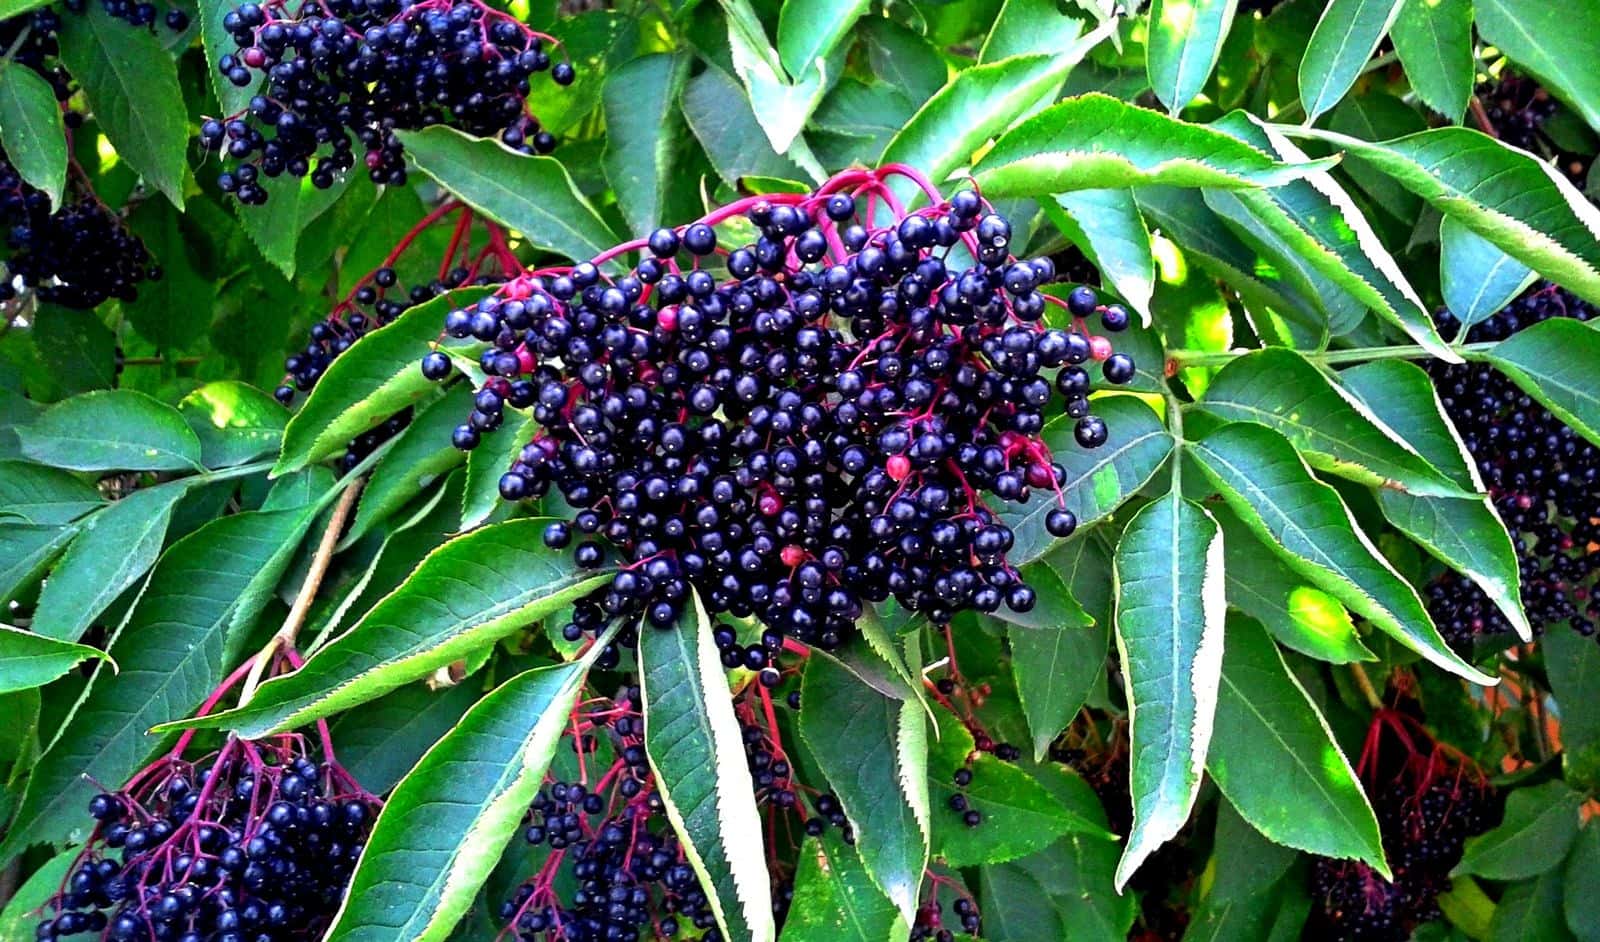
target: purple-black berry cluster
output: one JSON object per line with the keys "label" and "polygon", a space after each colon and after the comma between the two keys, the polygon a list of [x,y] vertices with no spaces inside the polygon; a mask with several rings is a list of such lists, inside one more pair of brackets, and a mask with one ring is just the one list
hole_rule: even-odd
{"label": "purple-black berry cluster", "polygon": [[122,791],[95,796],[88,806],[95,828],[61,892],[49,903],[35,934],[43,942],[83,935],[115,942],[243,940],[278,942],[319,938],[337,909],[375,819],[378,804],[336,764],[316,758],[302,736],[285,735],[247,744],[231,737],[217,754],[193,763],[171,754],[136,775]]}
{"label": "purple-black berry cluster", "polygon": [[1374,717],[1363,752],[1362,769],[1379,826],[1385,855],[1395,879],[1388,881],[1363,862],[1316,857],[1311,872],[1312,913],[1304,938],[1316,940],[1371,940],[1375,942],[1403,942],[1418,925],[1441,917],[1437,899],[1451,888],[1449,873],[1461,859],[1466,839],[1492,828],[1500,815],[1496,795],[1479,768],[1434,740],[1418,722],[1397,710],[1385,709]]}
{"label": "purple-black berry cluster", "polygon": [[[1485,363],[1448,364],[1433,360],[1427,365],[1449,418],[1475,462],[1491,500],[1509,532],[1518,553],[1522,602],[1532,625],[1540,631],[1565,623],[1584,636],[1593,636],[1600,621],[1600,600],[1594,596],[1600,569],[1600,450],[1521,390],[1506,375]],[[1476,584],[1452,571],[1436,579],[1427,589],[1428,608],[1442,634],[1453,643],[1469,644],[1474,636],[1511,631],[1499,609]],[[1465,336],[1471,342],[1497,341],[1552,317],[1595,319],[1595,306],[1552,284],[1542,283],[1533,287],[1494,316],[1472,327]],[[1437,317],[1446,336],[1459,330],[1459,323],[1446,311]]]}
{"label": "purple-black berry cluster", "polygon": [[555,83],[568,86],[576,76],[570,63],[551,59],[551,37],[531,31],[515,18],[475,0],[270,0],[266,3],[246,2],[224,15],[223,25],[238,48],[217,61],[226,82],[248,88],[264,73],[268,82],[243,113],[205,121],[199,130],[201,143],[240,162],[219,176],[219,186],[246,204],[261,204],[268,198],[261,177],[308,176],[320,189],[331,186],[339,174],[356,166],[358,156],[374,183],[403,184],[407,178],[402,144],[394,132],[442,124],[479,136],[497,135],[509,146],[526,153],[549,153],[556,141],[525,107],[532,77],[547,70]]}
{"label": "purple-black berry cluster", "polygon": [[1559,109],[1557,101],[1533,79],[1507,71],[1499,80],[1479,85],[1475,92],[1490,126],[1501,141],[1550,161],[1577,186],[1583,187],[1594,155],[1573,153],[1561,147],[1546,129],[1546,125]]}
{"label": "purple-black berry cluster", "polygon": [[[997,507],[1039,499],[1058,503],[1045,517],[1049,533],[1066,537],[1077,523],[1057,491],[1066,474],[1040,436],[1047,420],[1064,411],[1081,448],[1103,445],[1109,430],[1090,410],[1091,366],[1110,384],[1130,381],[1135,364],[1087,326],[1093,316],[1107,332],[1126,328],[1128,313],[1081,287],[1063,301],[1041,291],[1057,274],[1049,260],[1013,257],[1010,224],[970,190],[907,213],[883,181],[906,170],[843,173],[814,194],[752,198],[681,229],[666,229],[574,268],[532,272],[445,319],[446,334],[485,342],[475,409],[453,436],[458,448],[472,449],[514,409],[527,409],[540,427],[499,482],[503,498],[519,502],[558,492],[577,511],[572,523],[552,523],[545,540],[554,549],[573,544],[578,566],[597,569],[613,553],[622,564],[608,586],[578,604],[566,633],[573,639],[622,617],[624,645],[640,622],[673,627],[694,589],[712,613],[755,617],[772,631],[771,645],[723,647],[724,663],[759,671],[787,638],[832,649],[850,635],[866,604],[893,599],[941,624],[960,611],[1030,610],[1037,596],[1005,558],[1015,539]],[[712,224],[742,214],[758,234],[754,241],[724,249]],[[436,351],[422,360],[423,374],[437,380],[453,375],[450,359]],[[645,256],[626,275],[609,272],[608,259],[641,248]]]}

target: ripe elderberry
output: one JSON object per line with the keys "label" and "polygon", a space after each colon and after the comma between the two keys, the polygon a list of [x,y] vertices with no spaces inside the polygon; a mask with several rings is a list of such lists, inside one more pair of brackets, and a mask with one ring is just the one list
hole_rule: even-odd
{"label": "ripe elderberry", "polygon": [[[192,761],[184,756],[193,738],[186,734],[171,752],[133,776],[121,790],[94,796],[88,806],[94,829],[60,892],[47,904],[34,937],[50,941],[88,933],[111,942],[233,940],[273,942],[319,938],[336,912],[375,819],[380,801],[361,788],[327,753],[327,730],[319,724],[321,747],[298,732],[247,742],[230,736],[216,753]],[[208,701],[203,713],[245,675],[242,668]]]}
{"label": "ripe elderberry", "polygon": [[222,22],[237,50],[219,57],[217,67],[231,84],[247,88],[264,72],[268,84],[243,113],[203,122],[199,133],[202,145],[242,162],[219,177],[219,186],[246,204],[261,204],[268,198],[259,177],[308,176],[321,189],[356,165],[356,144],[363,149],[361,161],[374,183],[403,184],[406,178],[403,148],[395,132],[442,124],[479,136],[498,135],[506,145],[525,153],[549,153],[556,141],[526,108],[531,76],[548,70],[556,84],[569,85],[576,76],[570,63],[553,63],[547,47],[556,40],[527,28],[514,17],[475,0],[321,0],[302,2],[271,0],[265,3],[245,2],[224,15]]}
{"label": "ripe elderberry", "polygon": [[1475,93],[1496,136],[1505,143],[1529,152],[1543,159],[1553,161],[1555,167],[1581,188],[1584,183],[1594,156],[1566,151],[1546,130],[1546,125],[1559,109],[1557,101],[1533,79],[1508,72],[1496,81],[1479,84]]}
{"label": "ripe elderberry", "polygon": [[[1600,600],[1595,597],[1600,554],[1590,550],[1600,537],[1600,450],[1523,392],[1505,375],[1486,363],[1450,364],[1434,361],[1427,365],[1445,410],[1476,465],[1485,486],[1518,551],[1522,603],[1535,630],[1542,631],[1565,622],[1584,636],[1593,636],[1600,621]],[[1475,635],[1506,633],[1511,627],[1497,607],[1476,584],[1451,571],[1436,579],[1427,589],[1428,608],[1442,634],[1454,644],[1469,644]],[[1595,307],[1551,283],[1535,285],[1493,317],[1473,326],[1464,338],[1473,342],[1502,340],[1520,330],[1553,317],[1570,317],[1585,321],[1596,318]],[[1459,322],[1446,311],[1436,316],[1446,334],[1459,330]]]}
{"label": "ripe elderberry", "polygon": [[[1011,225],[971,190],[944,199],[912,170],[899,167],[842,173],[814,192],[747,199],[681,229],[665,229],[572,267],[532,271],[446,319],[446,334],[492,341],[478,361],[488,378],[454,442],[469,449],[500,424],[504,407],[528,409],[541,428],[500,481],[504,499],[532,500],[557,490],[576,511],[573,524],[618,549],[622,570],[580,608],[572,632],[592,631],[617,618],[672,627],[693,588],[712,613],[755,618],[783,638],[834,648],[849,635],[865,604],[892,598],[942,624],[960,610],[1031,609],[1037,597],[1005,559],[1015,537],[996,508],[1035,497],[1056,501],[1065,473],[1039,435],[1049,415],[1065,411],[1081,447],[1098,447],[1109,434],[1102,420],[1088,413],[1093,360],[1109,381],[1126,381],[1133,366],[1086,322],[1097,313],[1109,331],[1126,325],[1126,313],[1081,287],[1065,302],[1039,290],[1056,276],[1048,259],[1019,260],[1010,253]],[[752,243],[721,248],[716,223],[743,214],[759,234]],[[908,213],[885,183],[898,175],[923,185],[930,205]],[[767,653],[734,650],[730,630],[723,662],[758,670]],[[1077,520],[1060,506],[1045,522],[1057,537],[1071,533]],[[610,272],[609,261],[635,250],[645,254],[627,275]],[[599,566],[598,543],[582,542],[580,563]]]}

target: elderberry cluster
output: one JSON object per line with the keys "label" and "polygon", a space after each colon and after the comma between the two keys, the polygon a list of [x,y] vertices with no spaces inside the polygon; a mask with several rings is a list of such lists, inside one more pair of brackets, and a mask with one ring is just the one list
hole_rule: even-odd
{"label": "elderberry cluster", "polygon": [[[1600,450],[1523,392],[1505,375],[1486,363],[1450,364],[1434,361],[1427,365],[1449,418],[1460,435],[1518,552],[1522,602],[1532,625],[1541,631],[1564,622],[1585,636],[1593,636],[1600,621],[1600,601],[1594,593],[1600,569],[1600,514]],[[1474,636],[1510,631],[1510,626],[1497,607],[1475,583],[1449,571],[1427,587],[1429,610],[1442,634],[1453,643],[1469,644]],[[1597,312],[1591,304],[1552,284],[1534,286],[1496,315],[1470,328],[1465,338],[1472,342],[1502,340],[1523,329],[1553,317],[1593,320]],[[1459,330],[1459,322],[1446,311],[1436,318],[1446,334]]]}
{"label": "elderberry cluster", "polygon": [[[951,929],[943,926],[943,915],[936,896],[918,908],[909,938],[910,942],[953,942],[955,936]],[[972,898],[962,895],[953,900],[952,908],[960,923],[962,933],[976,938],[981,930],[981,917],[979,909]]]}
{"label": "elderberry cluster", "polygon": [[[558,491],[575,511],[577,565],[595,569],[616,551],[622,565],[608,586],[577,607],[569,635],[595,630],[615,618],[673,627],[693,588],[711,613],[756,618],[774,632],[770,645],[723,651],[725,662],[758,670],[786,636],[831,649],[846,639],[866,604],[891,599],[942,624],[963,609],[1029,611],[1037,596],[1005,559],[1015,537],[996,507],[1038,498],[1058,504],[1044,516],[1049,533],[1066,537],[1077,522],[1056,491],[1066,474],[1040,436],[1046,420],[1064,411],[1080,448],[1103,445],[1109,430],[1090,410],[1091,364],[1112,384],[1131,380],[1135,364],[1087,327],[1093,315],[1107,332],[1126,328],[1128,313],[1080,287],[1062,301],[1039,290],[1056,276],[1049,259],[1019,260],[1010,255],[1011,226],[970,190],[885,222],[874,213],[890,169],[844,173],[815,194],[754,199],[568,269],[534,272],[446,318],[445,333],[484,342],[480,365],[487,377],[453,443],[468,450],[501,425],[508,409],[527,409],[541,427],[499,482],[502,498],[520,502]],[[713,224],[742,211],[759,236],[723,251]],[[649,250],[629,274],[613,276],[603,267],[610,256],[636,248]],[[423,374],[441,380],[453,374],[449,359],[436,351],[422,360]],[[551,548],[572,544],[574,527],[557,522],[545,534]]]}
{"label": "elderberry cluster", "polygon": [[1418,722],[1386,709],[1375,718],[1362,756],[1368,779],[1378,783],[1369,793],[1394,881],[1385,880],[1363,862],[1316,858],[1311,875],[1313,911],[1306,935],[1311,939],[1405,940],[1417,925],[1440,918],[1437,898],[1451,888],[1449,873],[1461,859],[1467,838],[1488,830],[1498,822],[1499,809],[1495,794],[1480,771],[1433,740]]}
{"label": "elderberry cluster", "polygon": [[[91,308],[111,298],[132,301],[141,282],[162,276],[142,242],[75,177],[65,196],[65,204],[53,212],[47,195],[26,182],[5,154],[0,151],[0,232],[4,232],[6,277],[0,281],[0,302],[13,299],[19,288],[30,289],[44,302],[75,308]],[[31,69],[49,82],[58,101],[67,102],[74,90],[71,77],[59,63],[57,35],[63,21],[54,9],[44,8],[0,20],[0,44],[14,64]],[[154,21],[154,6],[118,0],[104,0],[107,11],[137,26]],[[66,116],[69,128],[78,126],[83,116],[70,110]],[[84,3],[66,4],[68,11],[82,13]]]}
{"label": "elderberry cluster", "polygon": [[362,148],[362,162],[374,183],[401,184],[407,179],[402,145],[394,132],[444,124],[477,136],[498,135],[507,145],[526,153],[549,153],[556,141],[525,108],[532,75],[548,70],[556,84],[569,85],[576,75],[568,62],[553,63],[546,46],[551,38],[532,32],[513,17],[475,0],[273,0],[243,3],[222,18],[237,51],[219,57],[218,68],[233,86],[248,87],[264,72],[268,86],[251,100],[245,113],[202,123],[201,144],[243,163],[219,176],[219,187],[249,205],[268,199],[259,177],[308,176],[319,189],[331,186],[337,175],[356,166],[356,144]]}
{"label": "elderberry cluster", "polygon": [[518,939],[575,942],[612,942],[637,939],[647,931],[651,938],[672,938],[693,929],[701,939],[720,940],[715,913],[666,818],[644,747],[640,689],[625,686],[601,713],[603,717],[573,745],[587,755],[597,753],[601,735],[614,747],[618,759],[593,789],[580,781],[547,780],[526,815],[523,836],[529,845],[547,847],[550,852],[538,869],[500,906],[500,916]]}
{"label": "elderberry cluster", "polygon": [[238,940],[270,941],[318,938],[336,911],[374,821],[377,804],[336,765],[313,759],[300,737],[291,734],[249,745],[232,738],[210,761],[191,764],[171,755],[143,771],[123,791],[94,796],[88,808],[97,826],[60,894],[50,902],[35,938],[48,941],[86,934],[114,942]]}

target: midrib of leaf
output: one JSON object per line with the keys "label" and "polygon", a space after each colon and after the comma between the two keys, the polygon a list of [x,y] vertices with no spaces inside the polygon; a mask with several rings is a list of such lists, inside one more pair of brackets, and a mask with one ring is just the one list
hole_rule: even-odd
{"label": "midrib of leaf", "polygon": [[[1381,613],[1403,638],[1421,648],[1416,652],[1433,663],[1476,683],[1493,686],[1497,680],[1482,673],[1452,655],[1448,657],[1422,644],[1407,631],[1405,620],[1373,596],[1343,569],[1330,560],[1316,543],[1276,502],[1267,499],[1265,492],[1257,487],[1253,479],[1212,449],[1205,448],[1201,441],[1192,447],[1205,452],[1207,459],[1227,468],[1245,481],[1244,488],[1258,499],[1252,505],[1252,509],[1259,503],[1273,508],[1285,527],[1301,538],[1315,558],[1299,551],[1292,554],[1333,575],[1346,587]],[[1365,534],[1351,518],[1341,499],[1339,507],[1343,512],[1353,535],[1377,567],[1387,572],[1403,592],[1409,592],[1420,610],[1423,604],[1415,591],[1374,548]],[[1311,485],[1324,488],[1329,486],[1310,478]]]}
{"label": "midrib of leaf", "polygon": [[[1322,438],[1349,448],[1361,458],[1371,463],[1387,465],[1394,463],[1389,460],[1358,447],[1353,442],[1332,436],[1313,426],[1292,419],[1280,413],[1232,400],[1223,400],[1215,403],[1252,415],[1271,419],[1301,431],[1314,439]],[[1337,466],[1359,469],[1374,475],[1379,473],[1366,466],[1308,446],[1305,451],[1324,456]],[[1397,485],[1401,482],[1385,479],[1385,485]],[[1395,441],[1408,451],[1410,446],[1402,442]],[[1381,432],[1383,428],[1374,421],[1374,426]],[[1309,393],[1300,403],[1307,401],[1310,397]],[[1259,424],[1269,425],[1273,423],[1264,422]]]}

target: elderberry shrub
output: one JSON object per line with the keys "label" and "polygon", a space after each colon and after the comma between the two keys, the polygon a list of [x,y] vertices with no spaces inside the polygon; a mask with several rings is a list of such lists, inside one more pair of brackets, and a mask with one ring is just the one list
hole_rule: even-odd
{"label": "elderberry shrub", "polygon": [[[1427,366],[1449,418],[1460,435],[1518,552],[1522,602],[1532,625],[1540,632],[1564,622],[1585,636],[1594,636],[1600,615],[1600,600],[1594,596],[1600,557],[1590,549],[1600,538],[1600,450],[1523,392],[1501,372],[1484,363],[1448,364],[1433,360]],[[1465,646],[1476,636],[1512,630],[1500,610],[1476,584],[1451,571],[1436,579],[1427,589],[1428,608],[1442,634],[1453,643]],[[1556,316],[1589,321],[1596,317],[1595,307],[1550,282],[1534,286],[1497,314],[1471,328],[1464,339],[1474,342],[1503,340],[1522,329]],[[1459,322],[1446,311],[1436,317],[1446,334],[1459,330]]]}
{"label": "elderberry shrub", "polygon": [[49,902],[35,938],[54,941],[83,934],[117,942],[141,942],[152,939],[199,942],[248,938],[257,942],[319,938],[337,910],[376,815],[378,800],[361,789],[337,764],[318,757],[304,736],[288,734],[248,743],[231,737],[216,754],[192,763],[182,758],[181,748],[135,775],[121,791],[94,796],[87,809],[97,824],[60,893]]}
{"label": "elderberry shrub", "polygon": [[1461,859],[1467,838],[1491,829],[1499,818],[1496,798],[1483,773],[1466,758],[1437,742],[1416,719],[1393,708],[1378,711],[1370,725],[1359,771],[1368,784],[1368,792],[1378,820],[1384,852],[1395,878],[1387,881],[1362,862],[1318,857],[1310,873],[1313,910],[1305,935],[1309,939],[1405,940],[1417,925],[1440,918],[1437,898],[1451,887],[1449,873]]}
{"label": "elderberry shrub", "polygon": [[268,85],[240,114],[204,121],[199,132],[202,145],[242,162],[219,177],[219,186],[246,204],[261,204],[268,198],[259,177],[309,176],[316,187],[326,188],[356,164],[356,143],[363,149],[362,162],[374,183],[403,184],[407,178],[402,146],[394,132],[444,124],[477,136],[498,135],[505,144],[526,153],[549,153],[556,142],[525,106],[533,74],[548,71],[559,86],[572,83],[575,73],[568,62],[553,63],[546,46],[554,40],[475,0],[271,0],[244,3],[225,14],[222,25],[238,48],[218,59],[218,68],[230,83],[246,88],[264,72]]}
{"label": "elderberry shrub", "polygon": [[[1049,260],[1012,257],[1010,224],[970,190],[945,201],[923,181],[931,205],[910,213],[899,210],[884,180],[913,172],[891,166],[879,171],[847,171],[812,194],[747,199],[685,227],[663,230],[571,268],[534,271],[445,319],[446,334],[487,343],[479,362],[487,377],[453,443],[469,450],[502,423],[507,408],[528,409],[541,428],[499,482],[502,498],[522,502],[556,491],[577,511],[572,522],[551,525],[547,545],[573,548],[578,566],[593,569],[617,552],[623,565],[608,586],[576,606],[570,639],[623,617],[625,645],[641,619],[660,629],[674,626],[693,588],[711,613],[755,618],[774,632],[772,645],[743,647],[719,637],[724,663],[759,671],[786,637],[831,649],[846,639],[866,604],[891,598],[943,625],[958,611],[1030,610],[1037,596],[1005,559],[1015,536],[988,501],[1027,502],[1040,490],[1059,506],[1045,514],[1048,532],[1066,537],[1077,523],[1057,492],[1065,473],[1040,436],[1048,414],[1065,411],[1079,447],[1099,447],[1109,435],[1103,420],[1090,414],[1091,364],[1112,384],[1132,378],[1134,362],[1088,328],[1096,314],[1109,332],[1127,325],[1127,312],[1078,287],[1064,302],[1039,290],[1057,274]],[[721,251],[713,224],[742,213],[759,234],[754,242]],[[603,268],[610,257],[647,248],[630,273],[614,277]],[[423,362],[424,375],[441,375],[437,352]],[[1059,328],[1044,321],[1051,304],[1061,309]]]}

